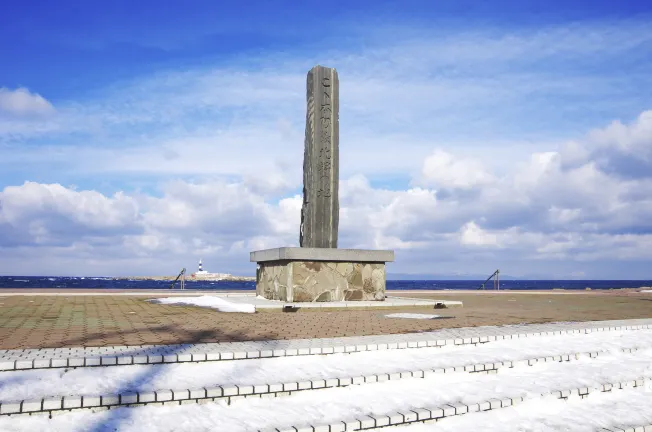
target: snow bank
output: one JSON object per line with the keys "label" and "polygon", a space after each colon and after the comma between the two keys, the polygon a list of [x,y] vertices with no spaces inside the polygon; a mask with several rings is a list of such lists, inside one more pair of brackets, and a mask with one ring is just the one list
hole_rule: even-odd
{"label": "snow bank", "polygon": [[[50,419],[45,416],[0,417],[0,431],[44,431],[48,430],[73,431],[111,431],[118,429],[122,432],[153,430],[164,432],[181,430],[208,431],[222,430],[230,432],[277,428],[282,429],[290,425],[302,427],[312,424],[327,424],[360,417],[371,413],[382,414],[418,407],[433,407],[459,402],[469,405],[495,398],[531,396],[554,390],[584,387],[594,388],[606,382],[619,382],[652,376],[650,366],[652,350],[631,355],[616,354],[569,363],[547,363],[540,365],[509,368],[496,375],[457,374],[440,374],[421,379],[417,378],[311,391],[298,392],[291,397],[246,399],[227,405],[226,401],[203,404],[144,406],[133,408],[122,407],[96,413],[85,411],[63,413]],[[628,410],[629,403],[621,405]]]}
{"label": "snow bank", "polygon": [[506,430],[505,425],[509,425],[509,430],[528,431],[549,431],[592,432],[614,427],[634,427],[652,424],[652,393],[638,390],[621,390],[607,393],[592,393],[585,399],[570,399],[566,401],[550,397],[540,400],[528,401],[512,407],[448,418],[444,421],[433,424],[415,424],[408,426],[398,426],[387,430],[394,432],[443,432],[472,431],[478,429],[478,425],[482,425],[482,432],[502,432]]}
{"label": "snow bank", "polygon": [[441,317],[439,315],[429,314],[404,313],[393,313],[395,314],[391,314],[385,315],[385,317],[390,318],[396,318],[417,319],[433,319]]}
{"label": "snow bank", "polygon": [[[23,370],[0,372],[0,401],[31,399],[57,395],[91,395],[169,389],[200,388],[221,385],[252,385],[359,376],[376,373],[393,373],[473,364],[511,361],[579,352],[590,352],[601,350],[617,352],[622,348],[638,347],[652,351],[652,330],[629,332],[605,332],[502,340],[478,346],[467,345],[412,349],[371,351],[321,356],[301,356],[229,361],[118,366],[95,368]],[[268,349],[275,349],[272,341]]]}
{"label": "snow bank", "polygon": [[219,297],[203,295],[205,296],[191,297],[174,297],[151,299],[147,301],[154,303],[170,305],[185,305],[205,307],[216,309],[221,312],[228,312],[251,313],[255,313],[255,306],[252,304],[231,302]]}

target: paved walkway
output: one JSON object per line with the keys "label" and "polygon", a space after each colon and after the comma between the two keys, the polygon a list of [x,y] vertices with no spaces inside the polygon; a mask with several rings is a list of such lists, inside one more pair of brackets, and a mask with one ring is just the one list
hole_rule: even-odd
{"label": "paved walkway", "polygon": [[[364,351],[380,349],[455,344],[473,344],[490,340],[529,336],[544,333],[562,333],[585,332],[605,330],[628,330],[634,328],[652,328],[652,319],[537,324],[446,329],[430,332],[393,335],[357,336],[351,337],[212,343],[136,346],[119,346],[8,350],[0,350],[0,370],[8,370],[26,368],[82,366],[86,363],[52,362],[52,359],[91,359],[99,365],[195,361],[269,357],[276,356],[322,354],[326,353]],[[140,357],[142,361],[133,360]],[[123,362],[116,358],[124,358]]]}
{"label": "paved walkway", "polygon": [[[652,318],[652,296],[648,294],[589,294],[568,296],[548,295],[515,295],[497,294],[473,295],[437,292],[429,297],[427,293],[419,294],[419,298],[431,298],[463,301],[465,307],[452,309],[414,308],[388,310],[374,310],[258,313],[254,314],[220,313],[210,309],[196,307],[155,304],[145,301],[157,295],[135,296],[115,296],[110,293],[99,296],[79,296],[72,293],[67,296],[4,296],[0,292],[0,349],[25,349],[42,348],[157,345],[301,339],[427,332],[448,328],[549,322]],[[397,312],[436,314],[441,318],[428,320],[388,318],[388,314]]]}

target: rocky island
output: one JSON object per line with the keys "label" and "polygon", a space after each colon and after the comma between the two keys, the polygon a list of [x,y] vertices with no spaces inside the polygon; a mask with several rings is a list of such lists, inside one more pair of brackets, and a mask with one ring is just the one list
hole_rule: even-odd
{"label": "rocky island", "polygon": [[256,277],[242,276],[235,276],[228,273],[214,273],[203,270],[202,260],[200,258],[198,266],[198,271],[189,275],[185,275],[185,267],[179,275],[165,276],[142,276],[120,277],[114,277],[113,280],[146,280],[169,281],[174,281],[184,274],[185,280],[206,281],[256,281]]}
{"label": "rocky island", "polygon": [[[255,281],[256,277],[244,276],[236,276],[225,273],[212,273],[205,275],[201,275],[193,274],[186,276],[186,281],[198,280],[205,281]],[[141,276],[119,277],[113,277],[112,280],[148,280],[169,281],[173,281],[178,277],[175,275],[168,276]]]}

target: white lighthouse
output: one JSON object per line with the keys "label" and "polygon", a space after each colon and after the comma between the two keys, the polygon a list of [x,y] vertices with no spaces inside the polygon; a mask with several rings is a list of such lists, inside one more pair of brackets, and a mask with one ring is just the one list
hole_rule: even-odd
{"label": "white lighthouse", "polygon": [[208,273],[208,272],[203,270],[202,262],[201,258],[200,258],[198,266],[198,270],[196,274],[197,275],[207,275]]}
{"label": "white lighthouse", "polygon": [[202,261],[200,258],[198,265],[198,271],[190,276],[193,278],[205,280],[209,280],[218,281],[232,276],[230,274],[216,273],[209,272],[204,270],[203,267]]}

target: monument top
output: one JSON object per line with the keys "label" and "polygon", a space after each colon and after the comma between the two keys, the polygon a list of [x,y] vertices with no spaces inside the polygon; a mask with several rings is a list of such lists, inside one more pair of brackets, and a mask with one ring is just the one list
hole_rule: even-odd
{"label": "monument top", "polygon": [[303,201],[301,213],[300,246],[316,248],[337,248],[339,217],[339,79],[335,69],[317,65],[312,68],[307,74],[307,107],[304,149],[303,182]]}

